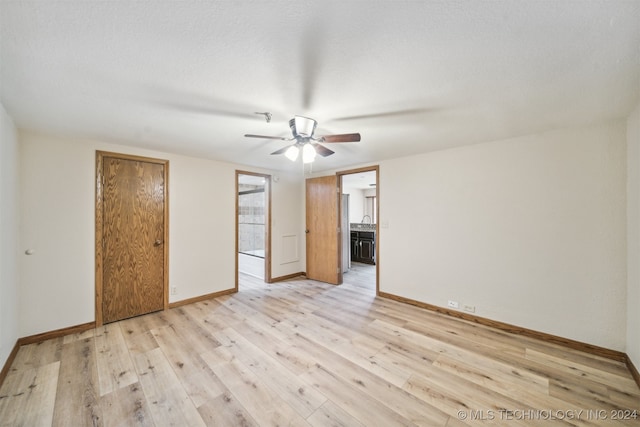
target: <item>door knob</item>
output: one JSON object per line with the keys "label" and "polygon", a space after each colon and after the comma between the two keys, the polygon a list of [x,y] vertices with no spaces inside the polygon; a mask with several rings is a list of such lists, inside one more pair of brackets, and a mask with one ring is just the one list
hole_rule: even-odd
{"label": "door knob", "polygon": [[309,234],[307,233],[309,233],[309,229],[305,229],[305,233]]}
{"label": "door knob", "polygon": [[154,243],[154,247],[155,245],[156,247],[161,245],[163,243],[162,241],[158,239],[158,241],[157,239]]}

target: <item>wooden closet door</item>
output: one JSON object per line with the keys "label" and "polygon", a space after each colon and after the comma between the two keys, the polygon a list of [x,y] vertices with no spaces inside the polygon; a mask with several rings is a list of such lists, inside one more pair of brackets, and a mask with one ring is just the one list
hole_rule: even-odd
{"label": "wooden closet door", "polygon": [[111,322],[164,309],[165,297],[164,245],[165,233],[165,164],[115,157],[103,157],[103,221],[102,318],[104,323]]}

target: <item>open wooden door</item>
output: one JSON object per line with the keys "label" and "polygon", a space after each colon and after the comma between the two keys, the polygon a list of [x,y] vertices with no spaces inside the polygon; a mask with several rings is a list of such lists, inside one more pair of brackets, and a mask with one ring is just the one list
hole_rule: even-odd
{"label": "open wooden door", "polygon": [[339,257],[339,231],[337,177],[334,175],[316,178],[306,179],[306,274],[309,279],[316,280],[332,284],[341,284],[341,279]]}

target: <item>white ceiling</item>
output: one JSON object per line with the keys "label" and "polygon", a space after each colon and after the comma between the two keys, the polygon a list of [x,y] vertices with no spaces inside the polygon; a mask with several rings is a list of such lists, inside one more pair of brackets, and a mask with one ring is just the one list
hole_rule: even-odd
{"label": "white ceiling", "polygon": [[368,171],[366,172],[362,172],[344,175],[342,175],[342,184],[343,188],[359,189],[362,190],[375,189],[376,179],[376,171]]}
{"label": "white ceiling", "polygon": [[[280,170],[299,168],[284,157],[268,155],[286,144],[280,141],[243,138],[244,133],[290,136],[287,120],[297,113],[319,120],[317,134],[361,132],[362,142],[329,145],[337,154],[314,162],[314,172],[451,147],[626,117],[637,101],[640,93],[640,1],[547,1],[543,0],[483,1],[97,1],[0,1],[0,100],[18,127],[57,134],[93,138],[172,152]],[[253,112],[273,112],[271,124]]]}

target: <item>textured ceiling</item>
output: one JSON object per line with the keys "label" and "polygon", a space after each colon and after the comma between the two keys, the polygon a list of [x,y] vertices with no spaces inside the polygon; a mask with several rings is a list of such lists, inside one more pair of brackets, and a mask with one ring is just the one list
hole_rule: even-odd
{"label": "textured ceiling", "polygon": [[362,190],[375,189],[376,179],[376,171],[368,171],[366,172],[362,172],[344,175],[342,175],[342,182],[343,188],[349,188]]}
{"label": "textured ceiling", "polygon": [[[269,156],[285,142],[243,138],[244,133],[290,136],[287,120],[296,114],[315,118],[319,122],[317,134],[361,132],[362,142],[329,145],[337,154],[317,160],[312,168],[317,171],[571,126],[625,117],[638,100],[640,89],[640,1],[294,1],[0,1],[0,99],[18,127],[64,135],[94,138],[159,150],[281,170],[299,168],[282,156]],[[273,112],[271,124],[253,112]]]}

